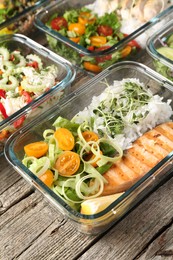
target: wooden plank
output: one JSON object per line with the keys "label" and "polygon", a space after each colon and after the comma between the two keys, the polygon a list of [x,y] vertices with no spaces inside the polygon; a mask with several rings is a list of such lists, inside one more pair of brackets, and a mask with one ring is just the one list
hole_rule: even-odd
{"label": "wooden plank", "polygon": [[[140,205],[133,211],[122,221],[113,228],[100,240],[95,244],[85,253],[78,259],[82,260],[91,259],[97,260],[104,259],[105,255],[107,259],[123,259],[127,260],[128,255],[128,260],[133,259],[138,255],[139,255],[143,248],[145,248],[149,241],[152,241],[153,236],[158,233],[165,226],[172,221],[173,211],[173,178],[171,180],[161,187],[149,197]],[[150,259],[149,257],[144,259]]]}
{"label": "wooden plank", "polygon": [[151,243],[147,249],[139,258],[140,260],[151,259],[155,260],[159,258],[160,259],[172,260],[173,258],[173,223],[171,226],[156,239],[155,239],[153,243]]}
{"label": "wooden plank", "polygon": [[66,220],[56,209],[56,211],[45,202],[40,194],[34,192],[31,195],[12,207],[1,216],[1,223],[3,223],[0,229],[0,237],[4,237],[0,242],[0,259],[6,260],[17,259],[38,259],[49,259],[50,256],[53,259],[70,259],[78,254],[92,242],[94,238],[77,232],[71,222]]}
{"label": "wooden plank", "polygon": [[0,156],[0,174],[1,178],[0,185],[0,194],[1,194],[10,187],[21,178],[19,174],[15,172],[7,161],[4,156]]}

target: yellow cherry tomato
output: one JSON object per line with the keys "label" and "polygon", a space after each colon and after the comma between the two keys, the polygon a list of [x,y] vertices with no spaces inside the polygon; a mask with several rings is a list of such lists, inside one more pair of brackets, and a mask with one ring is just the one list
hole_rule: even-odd
{"label": "yellow cherry tomato", "polygon": [[58,142],[58,145],[60,149],[65,151],[68,150],[72,150],[74,146],[75,142],[73,134],[67,129],[65,128],[60,128],[56,130],[54,134],[55,137]]}
{"label": "yellow cherry tomato", "polygon": [[88,24],[92,24],[96,21],[96,17],[94,17],[91,13],[87,12],[82,12],[79,14],[78,21],[78,22],[84,25]]}
{"label": "yellow cherry tomato", "polygon": [[60,155],[56,161],[55,166],[55,167],[58,171],[61,176],[70,176],[76,173],[79,168],[80,164],[80,158],[78,154],[74,152],[70,151],[66,151],[61,154]]}
{"label": "yellow cherry tomato", "polygon": [[100,47],[106,44],[107,40],[106,37],[102,36],[92,36],[90,37],[91,45],[96,47]]}
{"label": "yellow cherry tomato", "polygon": [[52,171],[48,169],[46,172],[39,177],[40,180],[49,187],[51,187],[52,184],[54,179],[54,176]]}
{"label": "yellow cherry tomato", "polygon": [[68,26],[68,30],[71,31],[75,32],[78,36],[79,34],[79,36],[84,34],[85,32],[85,26],[83,24],[79,23],[72,23]]}
{"label": "yellow cherry tomato", "polygon": [[47,153],[48,149],[48,144],[46,142],[42,141],[38,141],[38,142],[31,143],[27,145],[24,146],[24,150],[27,156],[33,156],[37,158],[39,158]]}

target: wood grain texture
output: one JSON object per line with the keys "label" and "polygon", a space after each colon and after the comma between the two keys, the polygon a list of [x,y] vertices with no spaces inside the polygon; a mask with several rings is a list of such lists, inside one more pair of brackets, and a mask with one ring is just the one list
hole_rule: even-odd
{"label": "wood grain texture", "polygon": [[[133,211],[122,221],[113,228],[100,240],[95,244],[85,253],[78,259],[82,260],[89,259],[93,259],[97,260],[102,259],[106,254],[106,260],[113,259],[129,260],[134,258],[139,255],[142,250],[150,243],[155,235],[160,232],[163,227],[171,223],[173,214],[173,178],[162,187],[161,187],[149,197]],[[148,260],[149,258],[143,258]],[[165,247],[167,246],[165,243]],[[173,232],[172,235],[173,238]]]}

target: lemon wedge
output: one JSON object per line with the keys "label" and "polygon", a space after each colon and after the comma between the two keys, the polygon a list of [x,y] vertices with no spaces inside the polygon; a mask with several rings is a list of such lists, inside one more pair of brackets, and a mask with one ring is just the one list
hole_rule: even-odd
{"label": "lemon wedge", "polygon": [[100,197],[99,197],[92,199],[85,200],[85,201],[81,203],[81,212],[82,214],[91,215],[95,214],[100,212],[106,208],[113,202],[121,196],[124,192],[120,193],[119,193],[111,195]]}

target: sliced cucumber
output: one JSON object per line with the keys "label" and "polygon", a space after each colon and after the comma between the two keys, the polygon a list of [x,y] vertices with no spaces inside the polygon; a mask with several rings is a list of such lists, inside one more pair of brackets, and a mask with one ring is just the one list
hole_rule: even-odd
{"label": "sliced cucumber", "polygon": [[158,48],[157,50],[160,54],[173,61],[173,49],[169,47],[160,47],[162,48]]}
{"label": "sliced cucumber", "polygon": [[172,34],[168,36],[166,41],[169,46],[172,42],[173,44],[173,32]]}

